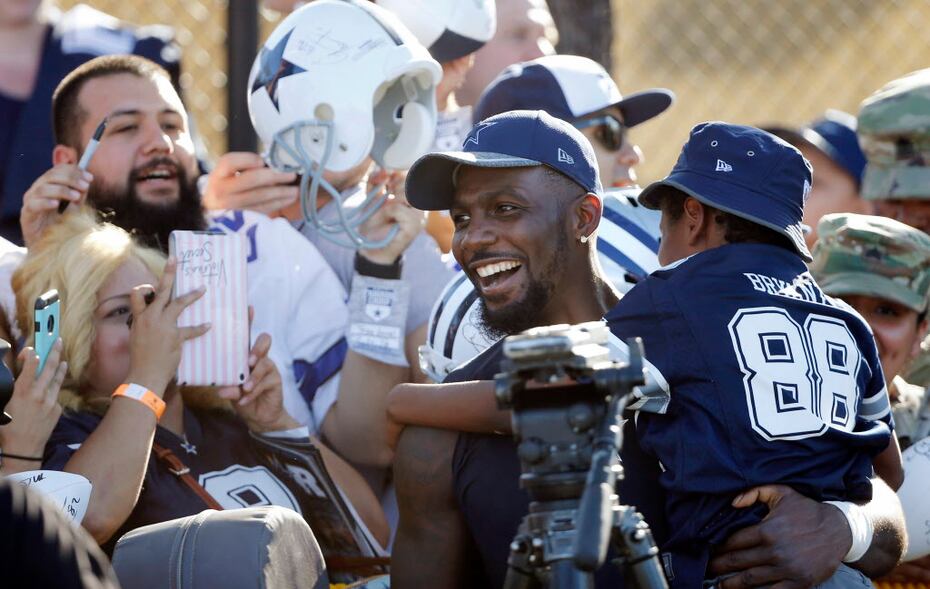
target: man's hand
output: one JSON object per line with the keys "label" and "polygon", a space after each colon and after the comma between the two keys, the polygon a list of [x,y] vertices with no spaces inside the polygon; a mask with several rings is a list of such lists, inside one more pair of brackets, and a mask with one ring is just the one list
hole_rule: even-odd
{"label": "man's hand", "polygon": [[297,174],[280,172],[267,167],[259,155],[251,152],[229,152],[220,157],[214,170],[209,174],[207,184],[203,196],[203,204],[208,209],[247,209],[270,215],[294,203],[299,196],[299,187],[293,184],[297,178]]}
{"label": "man's hand", "polygon": [[400,172],[377,171],[368,178],[369,190],[378,185],[384,185],[388,193],[387,199],[380,208],[361,228],[361,233],[370,240],[374,241],[384,238],[395,224],[398,228],[397,234],[384,248],[359,250],[361,254],[373,262],[385,265],[393,264],[402,254],[425,226],[425,213],[410,206],[402,193],[405,174]]}
{"label": "man's hand", "polygon": [[89,172],[82,170],[73,164],[62,163],[55,166],[36,179],[24,196],[20,217],[20,224],[26,246],[31,248],[47,228],[59,218],[58,208],[61,201],[79,204],[84,201],[93,178]]}
{"label": "man's hand", "polygon": [[895,583],[930,583],[930,555],[899,564],[887,577],[880,580]]}
{"label": "man's hand", "polygon": [[837,508],[810,499],[783,485],[769,485],[751,489],[732,501],[735,508],[744,508],[758,502],[766,503],[770,512],[762,522],[735,532],[719,549],[709,564],[709,573],[715,576],[733,574],[718,584],[722,589],[732,589],[761,586],[771,586],[781,589],[811,587],[830,578],[842,562],[852,543],[852,536],[844,516]]}

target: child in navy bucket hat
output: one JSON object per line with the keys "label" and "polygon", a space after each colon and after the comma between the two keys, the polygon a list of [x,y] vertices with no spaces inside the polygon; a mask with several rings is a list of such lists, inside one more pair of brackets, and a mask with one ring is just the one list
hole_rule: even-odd
{"label": "child in navy bucket hat", "polygon": [[673,169],[666,178],[647,187],[639,196],[640,202],[650,208],[659,209],[657,198],[663,186],[673,187],[710,206],[768,228],[786,237],[806,262],[812,259],[804,240],[801,225],[804,205],[811,188],[812,172],[810,164],[794,146],[757,128],[717,122],[706,122],[694,127]]}
{"label": "child in navy bucket hat", "polygon": [[[763,484],[783,484],[814,500],[831,502],[847,516],[854,540],[843,562],[860,560],[871,542],[872,529],[857,505],[871,498],[873,469],[894,488],[903,480],[898,445],[891,435],[892,417],[877,349],[867,324],[846,305],[825,295],[806,269],[811,258],[800,229],[803,209],[811,184],[811,166],[793,146],[757,128],[708,121],[694,127],[671,173],[642,191],[639,201],[662,212],[659,260],[664,266],[634,287],[606,317],[612,332],[620,338],[643,337],[646,356],[670,387],[670,402],[666,414],[640,413],[626,444],[637,444],[660,461],[670,537],[661,546],[671,587],[701,587],[708,577],[707,567],[712,549],[736,531],[762,521],[768,508],[745,491]],[[844,564],[823,587],[867,586],[868,580]]]}

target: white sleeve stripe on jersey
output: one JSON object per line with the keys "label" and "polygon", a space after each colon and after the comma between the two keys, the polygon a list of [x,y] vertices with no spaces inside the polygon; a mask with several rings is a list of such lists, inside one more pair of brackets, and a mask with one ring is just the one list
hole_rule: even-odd
{"label": "white sleeve stripe on jersey", "polygon": [[883,411],[877,413],[869,414],[861,414],[860,417],[867,421],[875,421],[880,420],[888,416],[891,412],[890,407],[886,407]]}
{"label": "white sleeve stripe on jersey", "polygon": [[862,401],[859,412],[862,414],[868,414],[872,415],[877,414],[886,414],[891,411],[890,403],[888,395],[887,389],[884,385],[879,393],[867,398]]}

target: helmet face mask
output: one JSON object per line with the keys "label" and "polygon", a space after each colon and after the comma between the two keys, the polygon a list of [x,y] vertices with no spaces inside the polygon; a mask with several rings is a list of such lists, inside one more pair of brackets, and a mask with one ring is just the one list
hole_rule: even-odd
{"label": "helmet face mask", "polygon": [[[398,230],[395,226],[380,240],[367,240],[359,231],[360,226],[378,210],[386,198],[381,186],[374,186],[359,205],[350,208],[345,206],[345,197],[325,178],[320,164],[313,160],[305,147],[306,143],[323,145],[323,154],[320,161],[327,162],[332,151],[335,136],[331,121],[307,120],[293,123],[275,134],[265,157],[266,162],[270,167],[283,171],[297,173],[299,177],[301,211],[305,219],[316,227],[324,237],[340,245],[351,248],[384,248],[394,237]],[[321,188],[336,203],[337,221],[324,221],[318,214],[318,198]]]}
{"label": "helmet face mask", "polygon": [[[405,169],[431,146],[436,124],[435,87],[442,75],[441,67],[399,22],[381,8],[352,0],[318,0],[295,11],[277,27],[258,54],[250,76],[249,111],[254,126],[265,146],[265,161],[274,169],[300,174],[301,201],[305,219],[319,229],[322,236],[348,248],[382,248],[396,231],[378,242],[367,241],[357,229],[384,201],[383,186],[374,187],[354,210],[344,210],[344,197],[322,176],[327,172],[344,172],[362,164],[370,156],[381,168]],[[337,204],[336,220],[324,224],[316,213],[318,192],[321,188]]]}

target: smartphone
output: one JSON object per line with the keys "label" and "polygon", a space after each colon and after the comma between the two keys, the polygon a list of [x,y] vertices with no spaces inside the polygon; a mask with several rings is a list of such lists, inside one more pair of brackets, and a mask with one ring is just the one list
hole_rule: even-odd
{"label": "smartphone", "polygon": [[172,231],[169,240],[169,252],[177,261],[177,274],[172,295],[177,298],[202,286],[206,288],[205,294],[182,312],[178,319],[178,327],[193,326],[210,322],[211,328],[204,336],[185,342],[177,375],[178,385],[207,386],[230,386],[244,383],[249,373],[248,360],[250,342],[247,291],[247,250],[245,242],[241,235],[196,231]]}
{"label": "smartphone", "polygon": [[39,360],[37,374],[43,371],[48,357],[54,344],[59,337],[60,307],[59,294],[57,290],[53,289],[37,297],[34,307],[35,334],[34,341],[34,348]]}

